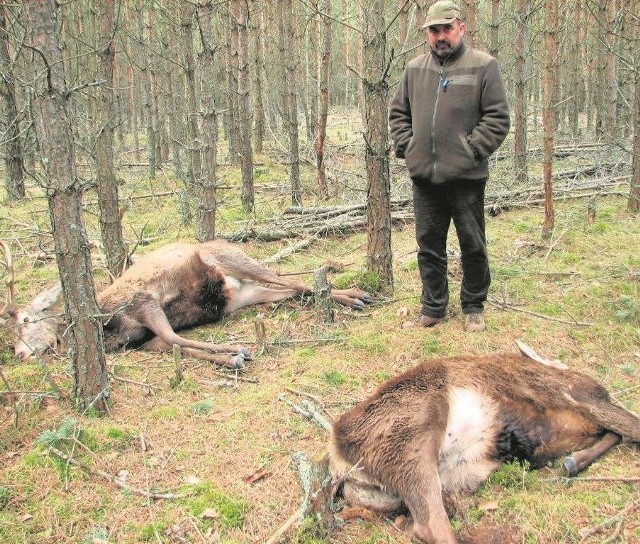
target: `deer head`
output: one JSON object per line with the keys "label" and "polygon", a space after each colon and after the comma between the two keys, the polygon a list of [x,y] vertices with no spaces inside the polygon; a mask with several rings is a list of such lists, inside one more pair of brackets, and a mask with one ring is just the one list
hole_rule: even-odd
{"label": "deer head", "polygon": [[10,313],[16,324],[18,339],[15,345],[15,356],[22,360],[44,353],[56,346],[59,338],[58,331],[61,322],[60,305],[61,284],[57,283],[52,287],[41,293],[37,296],[23,308],[13,308]]}
{"label": "deer head", "polygon": [[7,289],[5,306],[0,311],[0,315],[9,315],[14,323],[18,338],[15,344],[15,356],[23,360],[38,354],[42,354],[57,345],[58,329],[61,321],[60,316],[60,303],[61,285],[58,283],[40,294],[23,308],[16,308],[15,303],[15,290],[13,264],[9,245],[4,241],[0,239],[0,246],[4,254],[5,260],[4,265],[7,271],[7,277],[6,281]]}

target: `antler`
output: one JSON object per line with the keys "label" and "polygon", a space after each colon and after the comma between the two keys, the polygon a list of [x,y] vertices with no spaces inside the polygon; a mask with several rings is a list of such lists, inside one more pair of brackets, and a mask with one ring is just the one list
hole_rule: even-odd
{"label": "antler", "polygon": [[13,263],[9,246],[5,241],[0,239],[0,245],[3,251],[5,259],[4,265],[7,271],[7,276],[5,282],[7,286],[6,300],[6,304],[0,311],[0,315],[3,315],[9,312],[13,307],[15,299],[15,289]]}

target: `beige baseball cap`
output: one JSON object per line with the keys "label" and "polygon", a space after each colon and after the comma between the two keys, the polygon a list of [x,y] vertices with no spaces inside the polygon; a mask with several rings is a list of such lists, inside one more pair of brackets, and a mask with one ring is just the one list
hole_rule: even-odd
{"label": "beige baseball cap", "polygon": [[460,18],[461,14],[459,6],[451,0],[438,0],[429,7],[424,24],[421,28],[424,29],[434,25],[448,24],[455,20]]}

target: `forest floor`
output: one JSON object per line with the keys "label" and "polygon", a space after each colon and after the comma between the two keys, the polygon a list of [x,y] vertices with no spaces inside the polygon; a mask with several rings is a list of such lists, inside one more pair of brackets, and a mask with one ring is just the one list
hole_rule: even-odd
{"label": "forest floor", "polygon": [[[418,313],[420,288],[412,223],[396,224],[393,234],[395,291],[392,297],[378,297],[362,313],[338,308],[334,325],[317,321],[311,301],[298,299],[246,310],[220,323],[190,331],[192,338],[245,344],[257,354],[239,380],[201,362],[184,359],[184,380],[176,385],[173,358],[136,351],[107,355],[111,380],[110,416],[101,418],[75,411],[67,395],[57,399],[52,384],[68,393],[71,383],[67,359],[58,354],[22,363],[12,359],[10,325],[2,327],[0,402],[0,542],[37,544],[173,542],[242,544],[265,543],[301,505],[301,490],[292,453],[303,450],[311,459],[326,451],[327,435],[289,405],[312,397],[330,419],[370,394],[377,385],[423,359],[451,355],[517,351],[516,340],[525,342],[545,357],[556,358],[602,382],[621,405],[640,413],[640,220],[627,215],[624,196],[597,194],[556,203],[555,230],[551,240],[540,240],[543,210],[535,205],[504,211],[486,219],[493,280],[486,315],[488,330],[478,334],[464,334],[459,306],[460,271],[455,233],[450,235],[451,314],[445,323],[431,330],[402,329],[402,323]],[[462,537],[475,544],[640,542],[640,449],[626,443],[610,451],[577,480],[565,480],[558,465],[529,473],[516,464],[503,468],[473,495],[451,522]],[[122,191],[128,240],[141,240],[137,255],[173,240],[193,240],[192,227],[183,226],[176,179],[146,180],[138,172],[129,174]],[[0,237],[9,240],[14,250],[19,301],[23,302],[55,280],[45,199],[5,206],[0,216]],[[297,273],[310,282],[312,271],[329,262],[339,270],[329,278],[336,283],[358,282],[365,262],[366,236],[363,232],[320,236],[307,248],[271,265],[281,273]],[[400,544],[412,541],[390,521],[365,515],[349,519],[331,535],[309,521],[287,533],[288,542],[300,544]],[[289,198],[282,182],[258,195],[256,218],[276,217]],[[221,196],[220,231],[234,232],[244,228],[248,219]],[[250,240],[242,246],[251,255],[263,261],[292,243],[289,239],[269,242]],[[263,179],[287,179],[282,171],[266,162],[261,168]],[[77,467],[51,453],[51,444],[85,465]],[[256,321],[265,325],[266,343],[257,346]],[[152,498],[139,492],[175,494],[169,498]],[[88,220],[90,237],[97,240],[96,225]],[[595,221],[588,221],[588,204],[596,209]],[[108,281],[98,264],[96,282]],[[88,212],[96,208],[88,196]]]}

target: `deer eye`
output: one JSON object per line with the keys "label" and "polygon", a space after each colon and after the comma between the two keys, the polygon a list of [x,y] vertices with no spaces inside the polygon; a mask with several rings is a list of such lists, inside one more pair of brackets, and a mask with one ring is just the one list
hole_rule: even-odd
{"label": "deer eye", "polygon": [[29,323],[30,319],[29,321],[29,317],[24,317],[23,319],[23,323]]}

